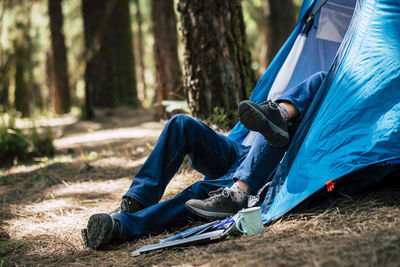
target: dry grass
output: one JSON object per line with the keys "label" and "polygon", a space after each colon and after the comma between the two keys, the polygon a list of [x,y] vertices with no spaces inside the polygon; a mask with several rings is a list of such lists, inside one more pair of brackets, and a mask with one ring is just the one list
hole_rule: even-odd
{"label": "dry grass", "polygon": [[[128,253],[144,245],[154,243],[167,234],[144,238],[133,242],[114,247],[107,251],[93,251],[84,247],[80,237],[80,231],[85,225],[88,217],[93,213],[110,211],[119,205],[120,198],[130,184],[132,176],[144,161],[163,124],[142,124],[128,117],[120,119],[105,117],[102,124],[101,115],[96,124],[96,129],[92,129],[85,134],[106,133],[114,127],[127,130],[126,137],[116,141],[112,136],[104,137],[101,142],[76,143],[72,148],[59,146],[60,153],[69,153],[66,157],[1,170],[0,182],[2,234],[0,234],[0,266],[52,265],[57,266],[126,266],[130,265],[147,266],[151,265],[164,266],[178,265],[183,266],[239,266],[244,265],[267,266],[293,266],[297,265],[318,266],[398,266],[400,262],[400,199],[399,188],[384,188],[379,191],[365,193],[352,197],[342,196],[332,201],[323,201],[312,209],[297,211],[265,228],[265,233],[252,237],[239,237],[208,245],[152,252],[132,258]],[[167,189],[164,198],[170,198],[189,184],[196,180],[201,179],[201,175],[184,165]],[[58,142],[84,136],[82,122],[77,122],[76,129],[70,124],[60,138]],[[149,136],[135,136],[135,128],[152,132]]]}

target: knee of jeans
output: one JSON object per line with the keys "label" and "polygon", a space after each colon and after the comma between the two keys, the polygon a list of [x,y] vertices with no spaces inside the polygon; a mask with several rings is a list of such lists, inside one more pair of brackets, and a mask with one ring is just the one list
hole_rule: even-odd
{"label": "knee of jeans", "polygon": [[167,125],[172,126],[183,126],[189,122],[189,121],[193,120],[193,118],[187,115],[183,114],[176,114],[168,121]]}
{"label": "knee of jeans", "polygon": [[186,135],[189,131],[195,129],[197,125],[197,120],[193,118],[190,116],[183,114],[177,114],[172,117],[168,122],[167,126],[169,129],[173,129],[175,131],[181,132],[181,133]]}

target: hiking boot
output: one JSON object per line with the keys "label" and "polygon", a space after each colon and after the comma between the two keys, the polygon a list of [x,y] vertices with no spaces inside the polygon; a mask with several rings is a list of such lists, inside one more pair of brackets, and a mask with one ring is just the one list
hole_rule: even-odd
{"label": "hiking boot", "polygon": [[209,193],[210,197],[206,199],[202,200],[194,199],[188,200],[185,205],[187,209],[188,209],[200,217],[213,220],[213,219],[224,218],[235,214],[243,208],[247,207],[247,201],[237,202],[233,196],[233,191],[229,188],[220,188],[219,190],[213,191]]}
{"label": "hiking boot", "polygon": [[256,104],[251,101],[247,100],[243,101],[239,104],[239,120],[247,129],[261,133],[265,138],[271,146],[283,146],[289,144],[289,135],[288,130],[289,122],[285,120],[281,113],[280,108],[277,103],[269,100],[264,102],[260,104]]}
{"label": "hiking boot", "polygon": [[108,244],[114,241],[118,240],[120,233],[120,229],[119,222],[108,214],[95,214],[90,217],[88,221],[87,227],[81,231],[82,238],[85,244],[88,248],[97,249],[103,247]]}
{"label": "hiking boot", "polygon": [[113,217],[119,214],[124,213],[134,213],[144,208],[139,202],[132,198],[128,196],[124,196],[122,199],[120,206],[121,207],[119,207],[108,214]]}

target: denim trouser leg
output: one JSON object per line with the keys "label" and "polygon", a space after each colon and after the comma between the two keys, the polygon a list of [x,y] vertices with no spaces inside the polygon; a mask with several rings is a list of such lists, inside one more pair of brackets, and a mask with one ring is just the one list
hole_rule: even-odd
{"label": "denim trouser leg", "polygon": [[236,171],[233,177],[242,181],[246,183],[252,189],[252,193],[256,193],[264,185],[265,185],[269,176],[279,163],[288,147],[289,146],[276,147],[270,146],[263,136],[257,132],[257,136],[254,141],[249,152]]}
{"label": "denim trouser leg", "polygon": [[200,219],[198,217],[185,208],[185,203],[190,199],[203,199],[208,197],[208,192],[215,190],[222,187],[230,187],[233,183],[232,176],[233,172],[228,172],[228,174],[216,180],[205,180],[197,182],[187,188],[173,198],[150,206],[135,213],[123,213],[114,217],[121,222],[121,242],[131,241],[143,235],[158,234],[168,230],[180,228],[186,225],[191,221],[194,221]]}
{"label": "denim trouser leg", "polygon": [[[270,173],[275,169],[288,147],[271,147],[262,136],[258,135],[251,148],[245,147],[217,133],[204,124],[187,116],[179,115],[174,117],[168,122],[148,159],[136,175],[126,195],[134,198],[147,208],[135,213],[125,213],[115,216],[121,223],[121,241],[128,241],[143,235],[160,233],[171,228],[184,226],[195,216],[185,209],[184,203],[190,199],[203,199],[208,196],[208,192],[223,187],[230,187],[233,183],[233,178],[241,179],[247,183],[254,192],[264,185]],[[186,153],[189,155],[193,167],[208,177],[207,178],[190,186],[173,198],[162,203],[158,203],[168,183],[178,169]],[[313,76],[298,86],[285,92],[279,100],[289,100],[303,114],[307,109],[324,76],[323,72]],[[289,130],[292,137],[298,126],[297,121]],[[300,95],[302,90],[305,95]]]}
{"label": "denim trouser leg", "polygon": [[180,166],[186,154],[188,154],[193,168],[205,175],[209,179],[215,179],[226,174],[232,166],[247,154],[249,148],[241,145],[216,132],[203,123],[188,116],[184,115],[176,115],[168,121],[161,134],[153,150],[144,164],[134,178],[130,187],[125,196],[129,196],[135,199],[146,207],[158,203],[162,196],[166,187]]}
{"label": "denim trouser leg", "polygon": [[[266,182],[269,176],[274,170],[282,158],[288,146],[278,147],[271,147],[262,136],[261,134],[258,134],[246,158],[239,167],[234,175],[234,177],[247,183],[255,194]],[[297,86],[288,89],[284,91],[277,101],[288,101],[292,103],[300,113],[301,115],[299,119],[292,123],[292,125],[289,129],[289,134],[291,138],[297,129],[301,119],[307,110],[314,96],[321,84],[326,74],[325,72],[320,72],[311,76]]]}

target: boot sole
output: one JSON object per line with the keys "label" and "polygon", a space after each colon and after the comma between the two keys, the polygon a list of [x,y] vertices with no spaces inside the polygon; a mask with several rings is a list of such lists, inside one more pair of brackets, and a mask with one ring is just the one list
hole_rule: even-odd
{"label": "boot sole", "polygon": [[206,211],[201,209],[190,206],[185,204],[186,208],[192,212],[193,213],[202,218],[208,219],[211,220],[218,219],[222,219],[233,215],[236,213],[218,212]]}
{"label": "boot sole", "polygon": [[115,227],[115,223],[111,217],[107,214],[95,214],[90,217],[88,222],[87,229],[83,229],[81,232],[82,238],[86,246],[90,248],[96,249],[102,247],[107,244],[110,240],[112,235],[113,228]]}
{"label": "boot sole", "polygon": [[289,136],[288,132],[284,130],[266,118],[264,114],[259,111],[258,110],[253,102],[247,101],[243,101],[239,106],[239,119],[241,122],[247,129],[261,133],[271,146],[283,146],[289,144]]}

